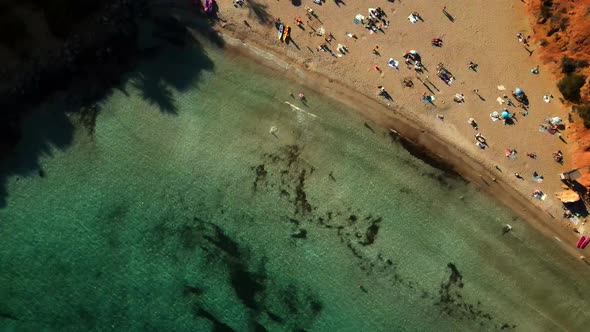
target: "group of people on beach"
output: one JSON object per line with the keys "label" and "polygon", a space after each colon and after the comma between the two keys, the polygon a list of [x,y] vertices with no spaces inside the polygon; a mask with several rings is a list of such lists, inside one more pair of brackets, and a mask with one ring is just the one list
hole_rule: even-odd
{"label": "group of people on beach", "polygon": [[[512,92],[511,98],[505,94],[497,99],[504,106],[499,112],[494,112],[489,116],[494,120],[500,120],[506,125],[514,124],[517,119],[517,111],[511,111],[508,107],[518,107],[522,109],[518,114],[526,117],[529,113],[529,105],[527,96],[519,88]],[[386,12],[380,7],[370,8],[368,18],[358,14],[355,19],[355,23],[359,23],[372,34],[379,31],[383,32],[390,24]],[[424,67],[422,63],[422,57],[416,50],[406,52],[403,56],[406,66],[417,74],[416,78],[428,87],[426,83],[433,85],[428,79],[427,75],[425,79],[418,76],[424,73]],[[316,51],[328,53],[332,56],[336,56],[330,47],[336,39],[332,33],[325,33],[323,28],[317,30],[312,28],[313,32],[325,39],[316,47]],[[475,118],[470,117],[467,122],[476,132],[474,136],[476,146],[483,150],[489,147],[488,139],[479,131],[480,127]],[[442,63],[438,63],[436,67],[436,74],[446,85],[451,86],[456,79],[452,72]],[[393,99],[383,86],[379,84],[377,94],[388,100],[388,106]],[[433,93],[424,93],[420,99],[425,103],[429,103],[436,107],[434,103],[436,98]],[[530,47],[529,41],[531,37],[518,33],[516,39],[526,47]],[[463,105],[466,101],[466,97],[461,91],[453,95],[453,101]],[[305,7],[305,13],[309,20],[317,19],[321,23],[315,11],[309,7]],[[411,23],[425,22],[417,12],[412,12],[408,18]],[[439,48],[443,47],[443,40],[441,36],[430,39],[432,46]],[[473,61],[467,61],[467,66],[470,71],[477,73],[480,65]],[[414,88],[413,80],[407,77],[402,80],[402,87]],[[517,153],[515,149],[506,149],[506,158],[515,160]],[[349,52],[348,48],[341,43],[335,48],[342,56]],[[378,44],[370,52],[378,59],[383,53]],[[552,154],[556,162],[563,163],[563,155],[560,150]],[[394,69],[398,69],[398,62],[391,58],[387,64]],[[304,29],[303,19],[296,17],[294,23]],[[454,21],[454,19],[444,6],[443,13],[449,20]],[[540,199],[544,197],[540,190],[536,190],[532,195]],[[479,89],[473,89],[474,94],[481,100],[486,101],[479,93]],[[530,70],[530,74],[539,74],[539,65]],[[350,38],[357,39],[356,34],[346,31],[345,35]],[[382,69],[378,64],[374,64],[372,68],[382,74]],[[537,159],[537,154],[526,152],[527,156],[532,159]],[[518,172],[514,172],[515,177],[520,180],[524,179]],[[436,114],[437,119],[444,120],[444,114]],[[311,27],[310,21],[306,23]],[[304,97],[300,95],[302,102]]]}
{"label": "group of people on beach", "polygon": [[386,13],[379,7],[375,9],[370,11],[368,18],[362,18],[361,22],[364,28],[368,29],[369,31],[374,32],[378,31],[385,32],[382,30],[389,27],[389,21],[386,19],[387,17]]}

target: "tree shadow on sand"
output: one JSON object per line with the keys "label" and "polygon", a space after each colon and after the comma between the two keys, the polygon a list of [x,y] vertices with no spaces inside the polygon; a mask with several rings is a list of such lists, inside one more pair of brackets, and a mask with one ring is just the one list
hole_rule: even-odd
{"label": "tree shadow on sand", "polygon": [[[97,62],[95,49],[88,50],[88,56],[83,60],[76,63],[81,70],[60,74],[50,73],[48,77],[42,72],[38,81],[34,86],[23,86],[24,90],[35,89],[46,93],[35,100],[27,96],[0,96],[0,105],[18,105],[19,110],[10,114],[6,112],[0,113],[0,129],[7,128],[0,137],[6,141],[1,142],[0,169],[0,209],[6,207],[8,193],[6,187],[9,178],[29,177],[33,176],[52,177],[41,168],[41,159],[52,156],[54,149],[65,150],[72,144],[76,123],[87,130],[89,136],[93,137],[95,124],[100,115],[100,105],[117,88],[129,97],[125,87],[125,81],[138,90],[139,96],[166,114],[178,114],[178,109],[174,97],[174,91],[185,91],[195,86],[204,70],[213,70],[214,65],[204,48],[206,43],[218,47],[224,47],[223,41],[206,20],[184,9],[187,17],[193,17],[190,21],[178,20],[178,28],[185,32],[182,38],[167,39],[170,33],[161,35],[157,44],[148,47],[140,46],[137,35],[121,37],[118,46],[113,46],[112,56]],[[156,61],[160,66],[151,66],[145,59]],[[142,19],[135,24],[139,30]],[[60,89],[51,89],[52,83]],[[135,71],[132,75],[127,74],[131,69]],[[117,53],[120,45],[122,52]],[[60,95],[54,94],[61,89]],[[51,98],[57,101],[48,102]],[[160,32],[167,30],[160,28]],[[56,81],[56,74],[60,80]],[[121,80],[126,76],[126,81]]]}
{"label": "tree shadow on sand", "polygon": [[[271,16],[267,10],[268,6],[264,4],[261,4],[253,0],[248,0],[249,17],[256,19],[259,23],[264,24],[270,24],[272,21]],[[296,6],[294,2],[293,5]],[[297,1],[299,0],[294,0]]]}

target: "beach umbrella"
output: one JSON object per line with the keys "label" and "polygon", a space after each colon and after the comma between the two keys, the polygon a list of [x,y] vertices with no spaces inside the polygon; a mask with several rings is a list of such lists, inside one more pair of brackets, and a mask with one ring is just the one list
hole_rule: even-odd
{"label": "beach umbrella", "polygon": [[515,90],[515,94],[518,95],[522,95],[523,93],[523,92],[520,88],[516,88]]}
{"label": "beach umbrella", "polygon": [[507,119],[510,118],[510,114],[509,112],[505,110],[505,112],[504,110],[501,114],[501,118],[503,119]]}

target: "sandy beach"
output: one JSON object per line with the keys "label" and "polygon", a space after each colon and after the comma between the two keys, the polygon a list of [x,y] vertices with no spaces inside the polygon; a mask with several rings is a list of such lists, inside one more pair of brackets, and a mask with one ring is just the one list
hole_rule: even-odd
{"label": "sandy beach", "polygon": [[[540,132],[538,127],[548,116],[563,118],[567,128],[568,111],[561,105],[553,77],[541,67],[538,75],[531,74],[530,69],[542,64],[537,58],[535,41],[530,42],[529,52],[517,38],[517,34],[530,35],[529,21],[522,2],[505,0],[490,2],[460,0],[445,8],[452,20],[441,12],[446,3],[425,1],[407,2],[371,2],[362,4],[325,2],[321,4],[259,1],[235,8],[230,2],[219,3],[219,29],[236,51],[251,56],[258,61],[276,67],[278,75],[283,75],[351,106],[371,121],[387,130],[391,128],[416,147],[428,150],[438,161],[492,195],[543,231],[572,255],[580,256],[574,245],[577,236],[570,221],[561,217],[563,207],[554,194],[562,190],[558,174],[569,170],[567,129],[562,132],[565,143],[556,135]],[[368,18],[368,8],[381,7],[390,23],[388,28],[373,33],[352,21],[358,13]],[[499,104],[497,98],[511,93],[517,87],[524,90],[530,102],[529,113],[524,117],[523,109]],[[412,49],[418,51],[426,70],[421,74],[404,65],[403,54]],[[292,41],[288,44],[278,41],[276,28],[272,22],[276,17],[291,26]],[[513,125],[505,125],[500,121],[491,121],[490,112],[501,112],[504,106],[517,115]],[[457,79],[448,86],[436,74],[436,65],[441,62]],[[345,45],[349,51],[345,56],[333,56],[317,49],[320,44],[325,44],[337,55],[336,44]],[[480,132],[490,145],[484,149],[477,147],[474,135]],[[552,151],[562,150],[566,156],[563,165],[554,161]],[[378,95],[378,86],[383,86],[394,100],[388,101]],[[420,101],[424,93],[435,96],[434,105]],[[412,24],[407,17],[416,11],[423,20]],[[545,200],[534,199],[531,194],[537,189],[547,195]],[[516,159],[505,158],[504,149],[517,150]],[[390,57],[400,62],[398,70],[386,65]],[[452,100],[457,93],[465,95],[465,102],[459,104]],[[443,47],[431,46],[432,38],[442,38]],[[307,19],[306,6],[313,9],[317,18]],[[305,29],[297,28],[294,17],[302,17]],[[544,177],[541,183],[532,180],[534,170]],[[414,84],[413,88],[403,87],[403,79],[410,79]],[[469,117],[475,119],[479,128],[475,131],[468,122]],[[469,61],[478,64],[476,73],[468,68]],[[542,100],[545,94],[555,96],[548,104]],[[324,38],[331,33],[335,38],[329,45]],[[537,159],[528,158],[526,153],[536,153]],[[292,92],[286,86],[285,99]],[[357,38],[346,37],[348,32],[354,34]],[[371,52],[377,46],[379,55]],[[381,69],[381,73],[374,69],[375,64]],[[481,98],[473,92],[477,90]]]}

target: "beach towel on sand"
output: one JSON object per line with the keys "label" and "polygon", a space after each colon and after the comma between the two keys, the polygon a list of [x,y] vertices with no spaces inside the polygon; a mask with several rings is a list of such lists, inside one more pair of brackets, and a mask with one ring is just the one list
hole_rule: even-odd
{"label": "beach towel on sand", "polygon": [[419,21],[418,20],[415,16],[411,14],[411,15],[408,16],[408,18],[412,24],[414,24]]}
{"label": "beach towel on sand", "polygon": [[399,69],[398,66],[399,64],[400,63],[392,58],[390,58],[388,62],[388,66],[393,67],[391,68]]}

